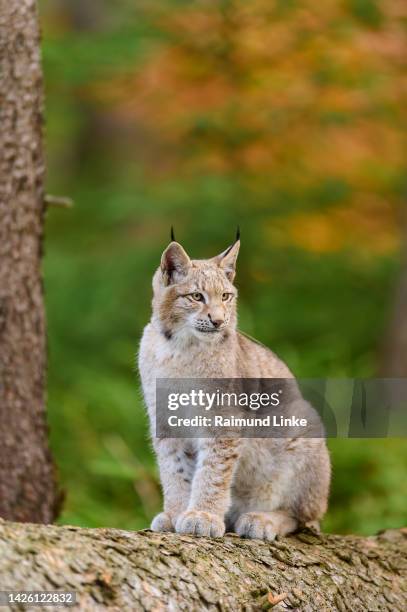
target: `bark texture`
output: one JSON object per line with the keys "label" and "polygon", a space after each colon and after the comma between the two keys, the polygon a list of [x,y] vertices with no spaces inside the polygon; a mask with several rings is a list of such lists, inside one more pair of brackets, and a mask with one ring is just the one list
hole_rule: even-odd
{"label": "bark texture", "polygon": [[77,610],[130,610],[163,611],[194,610],[251,611],[264,609],[314,611],[334,610],[359,612],[384,610],[404,612],[407,608],[407,530],[393,530],[374,537],[320,535],[307,530],[272,543],[241,539],[232,535],[217,539],[197,538],[172,534],[159,534],[148,531],[128,532],[110,529],[87,529],[0,522],[0,589],[47,590],[73,590],[77,592]]}
{"label": "bark texture", "polygon": [[11,520],[49,522],[54,518],[56,502],[53,467],[48,447],[45,417],[44,379],[46,366],[45,325],[42,284],[40,268],[44,207],[44,164],[42,146],[42,78],[40,59],[38,23],[35,0],[0,0],[0,423],[0,515]]}

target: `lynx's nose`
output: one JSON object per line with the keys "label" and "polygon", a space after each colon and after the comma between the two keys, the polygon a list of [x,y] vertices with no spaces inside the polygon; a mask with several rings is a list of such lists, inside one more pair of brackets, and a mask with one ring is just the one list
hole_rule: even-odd
{"label": "lynx's nose", "polygon": [[224,322],[224,320],[219,318],[215,319],[214,320],[208,312],[208,317],[212,324],[216,329],[220,327]]}

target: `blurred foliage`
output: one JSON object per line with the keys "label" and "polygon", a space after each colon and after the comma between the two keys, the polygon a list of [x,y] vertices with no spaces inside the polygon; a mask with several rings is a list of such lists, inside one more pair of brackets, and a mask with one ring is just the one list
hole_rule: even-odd
{"label": "blurred foliage", "polygon": [[[406,5],[398,0],[327,0],[318,6],[310,0],[199,1],[61,0],[41,0],[46,95],[46,136],[48,160],[48,192],[73,197],[74,209],[48,211],[45,274],[49,332],[49,415],[52,443],[67,497],[61,521],[82,525],[144,528],[161,505],[157,473],[149,444],[134,358],[142,329],[149,317],[152,273],[169,238],[169,227],[174,223],[177,236],[194,257],[211,256],[229,245],[238,222],[243,233],[239,266],[240,327],[272,347],[299,376],[374,376],[398,270],[398,217],[405,188],[404,132],[405,108],[401,96],[404,85]],[[333,460],[332,500],[324,526],[332,531],[368,533],[405,523],[407,457],[404,440],[330,440]]]}

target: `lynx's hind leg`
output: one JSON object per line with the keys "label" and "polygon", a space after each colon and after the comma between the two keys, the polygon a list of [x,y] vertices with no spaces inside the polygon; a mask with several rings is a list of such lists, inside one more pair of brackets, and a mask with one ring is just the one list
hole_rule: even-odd
{"label": "lynx's hind leg", "polygon": [[296,530],[298,526],[298,522],[287,514],[283,512],[276,512],[248,512],[240,515],[235,524],[235,532],[242,537],[254,539],[261,539],[269,541],[274,540],[277,535],[282,536],[286,535]]}

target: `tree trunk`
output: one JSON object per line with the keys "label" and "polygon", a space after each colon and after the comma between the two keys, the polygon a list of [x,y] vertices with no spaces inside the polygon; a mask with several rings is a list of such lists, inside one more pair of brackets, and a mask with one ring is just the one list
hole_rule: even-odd
{"label": "tree trunk", "polygon": [[35,0],[0,0],[0,291],[0,515],[11,520],[48,522],[54,519],[56,504],[56,492],[53,466],[48,447],[45,414],[44,380],[46,365],[46,347],[42,281],[40,270],[44,207],[44,165],[42,145],[42,77],[40,61],[38,22]]}
{"label": "tree trunk", "polygon": [[110,529],[83,529],[75,527],[42,526],[1,522],[0,527],[0,563],[1,589],[20,590],[76,590],[78,607],[82,610],[131,610],[164,611],[193,610],[250,611],[272,608],[276,610],[293,609],[304,611],[340,610],[363,611],[388,610],[394,612],[407,610],[407,530],[389,531],[374,537],[322,535],[307,530],[271,543],[242,539],[232,535],[217,539],[198,538],[145,531],[134,533]]}

